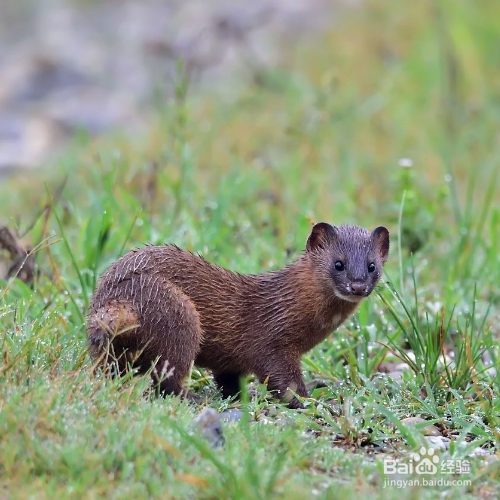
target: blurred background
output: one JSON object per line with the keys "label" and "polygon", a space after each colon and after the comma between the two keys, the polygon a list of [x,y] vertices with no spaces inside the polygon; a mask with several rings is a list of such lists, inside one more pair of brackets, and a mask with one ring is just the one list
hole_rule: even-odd
{"label": "blurred background", "polygon": [[199,88],[232,88],[262,69],[278,64],[298,43],[331,27],[335,8],[342,2],[322,0],[213,0],[209,1],[197,0],[22,0],[18,1],[0,0],[0,175],[35,166],[56,155],[66,143],[77,135],[93,135],[111,131],[138,131],[174,91],[181,63],[183,73]]}

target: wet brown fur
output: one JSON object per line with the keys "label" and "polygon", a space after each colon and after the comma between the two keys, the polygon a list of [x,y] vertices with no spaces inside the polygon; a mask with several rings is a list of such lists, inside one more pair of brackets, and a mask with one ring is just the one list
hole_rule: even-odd
{"label": "wet brown fur", "polygon": [[[370,294],[378,280],[387,255],[389,243],[387,229],[379,235],[354,226],[333,227],[321,222],[315,226],[308,240],[306,251],[294,262],[283,269],[255,275],[242,275],[211,264],[202,257],[173,246],[148,246],[128,253],[113,264],[101,278],[93,297],[87,325],[91,355],[108,367],[114,362],[121,373],[129,363],[144,372],[154,367],[152,375],[162,393],[182,394],[184,381],[192,364],[212,370],[217,384],[227,397],[239,392],[239,376],[254,373],[292,407],[301,407],[300,401],[291,394],[290,389],[302,397],[309,396],[302,379],[300,357],[324,339],[353,313],[362,298]],[[361,267],[366,268],[366,259],[377,261],[377,271],[363,295],[345,299],[337,295],[340,287],[349,287],[350,279],[361,280],[359,275],[349,277],[350,268],[346,266],[345,283],[332,269],[336,258],[348,261],[353,254],[353,261],[364,259]]]}

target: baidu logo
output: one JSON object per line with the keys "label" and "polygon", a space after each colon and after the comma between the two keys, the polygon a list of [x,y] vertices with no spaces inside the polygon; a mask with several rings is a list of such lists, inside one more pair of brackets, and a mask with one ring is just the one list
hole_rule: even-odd
{"label": "baidu logo", "polygon": [[427,449],[424,447],[420,447],[420,453],[414,453],[412,456],[412,461],[414,464],[414,469],[417,474],[426,474],[435,475],[438,470],[437,464],[439,463],[439,457],[435,454],[435,450],[432,448]]}
{"label": "baidu logo", "polygon": [[[435,449],[429,448],[421,447],[418,453],[411,453],[409,461],[399,461],[395,459],[385,459],[383,462],[384,474],[387,476],[384,481],[384,488],[391,486],[401,488],[416,486],[442,486],[471,485],[471,479],[447,479],[445,475],[452,475],[456,476],[470,473],[470,462],[467,460],[457,460],[449,459],[440,461]],[[390,478],[392,474],[396,478]],[[404,475],[408,478],[403,479]],[[434,476],[429,479],[429,476]]]}

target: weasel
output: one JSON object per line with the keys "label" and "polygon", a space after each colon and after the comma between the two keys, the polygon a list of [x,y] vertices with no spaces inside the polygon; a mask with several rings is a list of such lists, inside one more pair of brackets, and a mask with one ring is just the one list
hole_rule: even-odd
{"label": "weasel", "polygon": [[352,225],[335,226],[322,222],[314,225],[308,238],[305,251],[292,263],[282,269],[253,275],[239,274],[214,265],[200,256],[181,249],[174,245],[150,246],[131,251],[111,265],[101,278],[93,295],[87,324],[90,352],[93,358],[105,367],[115,366],[120,374],[130,366],[140,373],[150,372],[160,393],[190,396],[182,385],[193,364],[212,370],[216,383],[226,398],[236,395],[240,391],[239,380],[242,375],[253,373],[292,408],[304,407],[298,397],[308,397],[301,371],[301,356],[323,340],[353,314],[360,302],[370,295],[380,279],[389,251],[389,231],[382,225],[371,231]]}

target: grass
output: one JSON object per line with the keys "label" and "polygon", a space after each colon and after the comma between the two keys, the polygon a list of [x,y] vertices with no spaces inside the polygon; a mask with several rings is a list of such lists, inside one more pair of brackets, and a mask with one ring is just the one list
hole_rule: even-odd
{"label": "grass", "polygon": [[[251,82],[200,96],[183,76],[148,131],[136,137],[111,137],[75,143],[57,163],[26,178],[13,178],[0,187],[2,221],[23,235],[35,252],[38,274],[32,288],[13,278],[0,284],[0,498],[195,498],[212,499],[393,498],[498,498],[500,423],[499,327],[500,272],[498,156],[499,77],[496,51],[498,7],[493,0],[476,4],[463,0],[405,3],[381,1],[340,9],[333,30],[292,52],[280,68],[256,69]],[[208,373],[194,368],[189,385],[218,410],[241,408],[245,418],[224,428],[225,446],[212,450],[193,421],[201,408],[173,398],[159,401],[144,395],[147,379],[112,381],[93,375],[86,351],[85,314],[97,277],[124,251],[144,243],[173,242],[239,272],[258,272],[284,265],[303,250],[311,219],[335,223],[352,222],[369,227],[384,223],[392,233],[392,249],[383,284],[350,321],[303,358],[306,380],[321,379],[327,386],[315,389],[305,411],[292,411],[267,398],[263,388],[253,383],[257,394],[246,403],[222,401]],[[384,488],[383,459],[391,456],[403,459],[426,443],[425,428],[432,423],[451,439],[450,449],[438,452],[441,460],[471,460],[470,486]],[[404,363],[401,379],[378,370]],[[409,416],[421,419],[416,426],[404,422]],[[489,457],[476,456],[478,447]]]}

